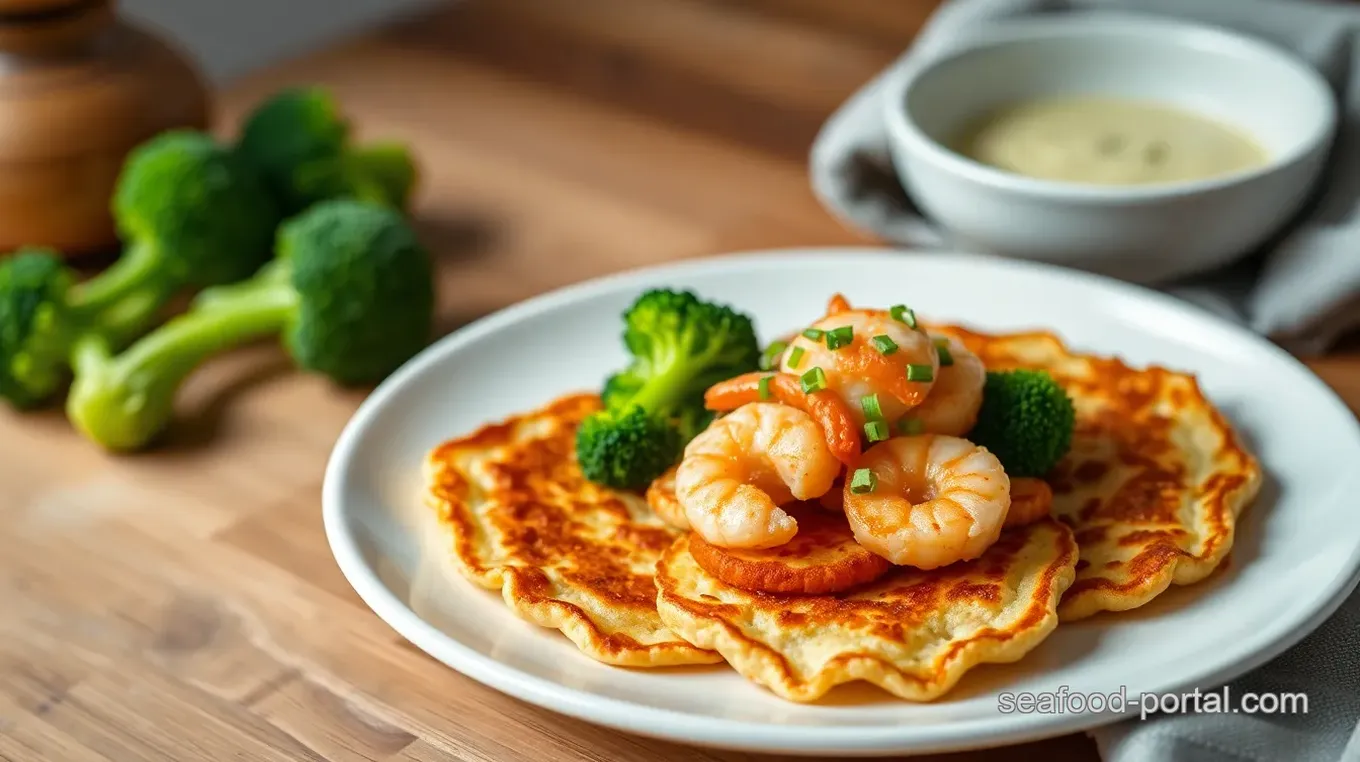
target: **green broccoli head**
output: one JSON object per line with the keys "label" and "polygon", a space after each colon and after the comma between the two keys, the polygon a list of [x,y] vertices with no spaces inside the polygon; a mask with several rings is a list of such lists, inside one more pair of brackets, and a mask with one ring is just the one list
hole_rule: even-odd
{"label": "green broccoli head", "polygon": [[298,365],[346,384],[377,381],[425,346],[429,339],[433,309],[433,277],[430,260],[401,215],[385,207],[343,200],[320,203],[280,228],[277,257],[249,280],[205,291],[188,311],[148,334],[115,356],[103,336],[82,336],[72,357],[77,375],[67,402],[68,417],[88,438],[111,450],[137,450],[151,441],[172,420],[174,396],[185,378],[208,357],[246,342],[270,336],[280,337]]}
{"label": "green broccoli head", "polygon": [[678,460],[683,448],[679,430],[671,422],[648,412],[640,406],[632,405],[619,410],[607,410],[586,418],[578,429],[576,439],[576,457],[583,474],[590,481],[617,489],[637,490],[643,488]]}
{"label": "green broccoli head", "polygon": [[38,404],[55,392],[64,379],[71,321],[67,317],[66,298],[73,281],[72,275],[55,253],[41,249],[22,249],[0,263],[0,395],[15,407],[26,408]]}
{"label": "green broccoli head", "polygon": [[713,417],[703,406],[703,392],[714,383],[756,368],[760,350],[750,318],[726,306],[702,301],[693,292],[658,289],[643,293],[624,314],[624,344],[633,359],[627,368],[607,378],[601,396],[607,410],[587,420],[578,434],[578,459],[587,478],[615,488],[639,489],[673,465],[685,444],[706,427]]}
{"label": "green broccoli head", "polygon": [[1011,477],[1039,477],[1050,471],[1070,449],[1075,422],[1075,409],[1069,395],[1047,372],[1032,370],[988,371],[977,421],[968,438],[995,454]]}
{"label": "green broccoli head", "polygon": [[634,359],[627,372],[642,386],[638,403],[667,414],[682,401],[701,400],[704,391],[714,383],[756,368],[761,352],[751,319],[725,305],[702,301],[693,292],[656,289],[642,294],[625,314],[624,344]]}
{"label": "green broccoli head", "polygon": [[177,129],[160,135],[135,148],[128,156],[114,192],[111,209],[126,247],[122,257],[103,273],[71,289],[71,307],[85,314],[95,313],[133,297],[163,302],[181,289],[236,281],[252,275],[270,256],[273,233],[281,217],[259,174],[245,161],[204,133]]}
{"label": "green broccoli head", "polygon": [[300,212],[316,202],[346,197],[403,210],[418,176],[407,148],[387,142],[355,147],[350,145],[350,125],[331,92],[317,86],[284,89],[258,107],[244,122],[238,144],[240,151],[259,167],[288,213]]}
{"label": "green broccoli head", "polygon": [[174,281],[176,285],[207,286],[237,281],[252,275],[269,257],[274,231],[281,218],[258,174],[250,164],[205,134],[189,131],[172,131],[153,139],[131,152],[112,199],[113,212],[124,239],[156,261],[157,276]]}
{"label": "green broccoli head", "polygon": [[601,399],[606,408],[612,410],[618,410],[628,407],[632,399],[642,387],[642,379],[629,372],[625,371],[613,374],[607,378],[601,392]]}
{"label": "green broccoli head", "polygon": [[423,348],[430,338],[434,301],[432,269],[429,255],[400,215],[388,208],[346,200],[326,201],[284,225],[279,234],[279,258],[291,266],[291,285],[298,293],[298,310],[285,335],[285,343],[300,367],[326,375],[345,385],[379,380]]}

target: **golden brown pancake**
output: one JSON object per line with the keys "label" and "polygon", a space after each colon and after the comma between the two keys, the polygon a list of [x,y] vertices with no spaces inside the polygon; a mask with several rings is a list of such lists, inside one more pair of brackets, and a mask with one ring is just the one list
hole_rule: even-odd
{"label": "golden brown pancake", "polygon": [[1172,584],[1189,584],[1203,579],[1219,565],[1232,547],[1237,514],[1254,498],[1261,484],[1261,470],[1255,458],[1244,449],[1227,419],[1202,395],[1194,376],[1157,367],[1136,370],[1117,360],[1069,351],[1056,336],[1045,332],[991,336],[956,328],[945,329],[962,339],[993,370],[1023,367],[1047,370],[1072,395],[1078,416],[1072,450],[1046,479],[1053,488],[1053,514],[1072,527],[1081,550],[1076,580],[1061,602],[1060,613],[1064,621],[1083,618],[1104,610],[1127,610],[1146,604]]}
{"label": "golden brown pancake", "polygon": [[979,559],[926,572],[900,566],[870,585],[837,595],[801,596],[753,593],[728,585],[705,571],[690,552],[693,535],[680,539],[667,551],[657,569],[658,609],[667,626],[695,645],[719,651],[740,674],[789,700],[804,702],[816,700],[837,684],[860,680],[871,682],[902,698],[925,701],[944,695],[970,668],[983,662],[1016,662],[1056,628],[1058,599],[1073,580],[1077,551],[1070,529],[1052,518],[1003,532],[999,540]]}
{"label": "golden brown pancake", "polygon": [[798,522],[798,532],[789,543],[769,549],[740,549],[715,547],[697,534],[690,534],[689,548],[694,560],[704,571],[725,583],[748,591],[784,594],[827,594],[846,590],[874,581],[892,569],[893,565],[857,543],[844,515],[829,512],[811,504],[793,504],[782,507]]}
{"label": "golden brown pancake", "polygon": [[606,663],[630,666],[658,666],[719,662],[721,657],[685,642],[666,628],[657,614],[654,575],[655,562],[674,539],[674,532],[653,516],[639,497],[604,489],[585,480],[574,458],[574,435],[580,420],[601,407],[594,395],[574,395],[435,447],[426,458],[428,499],[451,534],[456,565],[467,578],[484,587],[498,590],[515,613],[542,626],[559,629],[587,655]]}

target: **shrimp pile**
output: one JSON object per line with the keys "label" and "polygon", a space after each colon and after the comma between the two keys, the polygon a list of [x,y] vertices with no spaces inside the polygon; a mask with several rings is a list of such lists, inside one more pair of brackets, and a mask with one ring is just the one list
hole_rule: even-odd
{"label": "shrimp pile", "polygon": [[994,455],[964,438],[977,421],[987,374],[983,361],[956,338],[930,335],[909,308],[856,309],[838,294],[831,299],[825,315],[791,339],[778,355],[775,370],[747,374],[713,385],[705,395],[705,406],[721,415],[687,447],[674,476],[674,496],[687,525],[707,543],[718,548],[765,549],[787,544],[797,533],[797,522],[783,507],[795,501],[811,501],[828,511],[843,513],[859,545],[894,564],[928,570],[977,558],[995,542],[1004,528],[1037,521],[1048,514],[1052,496],[1045,483],[1032,479],[1011,481]]}

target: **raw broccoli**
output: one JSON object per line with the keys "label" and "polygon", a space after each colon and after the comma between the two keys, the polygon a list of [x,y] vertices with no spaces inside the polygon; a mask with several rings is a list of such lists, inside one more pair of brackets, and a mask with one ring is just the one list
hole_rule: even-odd
{"label": "raw broccoli", "polygon": [[64,380],[73,341],[85,332],[99,331],[116,347],[148,329],[165,301],[182,288],[228,282],[249,276],[269,258],[271,237],[280,218],[257,173],[247,164],[202,133],[173,130],[142,144],[129,155],[115,190],[111,208],[127,246],[121,258],[102,274],[79,284],[53,251],[25,250],[0,265],[0,395],[17,407],[31,407],[53,394]]}
{"label": "raw broccoli", "polygon": [[684,445],[712,419],[702,402],[703,392],[714,383],[756,368],[760,350],[750,318],[726,306],[704,302],[691,292],[659,289],[642,294],[624,315],[624,344],[633,358],[629,367],[607,379],[602,396],[607,409],[587,419],[577,432],[577,460],[587,479],[619,489],[640,489],[678,460]]}
{"label": "raw broccoli", "polygon": [[1070,448],[1075,420],[1073,402],[1065,391],[1047,372],[1031,370],[988,371],[977,421],[968,438],[995,454],[1010,477],[1039,477],[1051,470]]}
{"label": "raw broccoli", "polygon": [[126,248],[121,258],[102,274],[73,288],[70,299],[73,309],[99,310],[140,291],[157,291],[164,297],[184,288],[217,285],[249,277],[270,258],[272,238],[282,216],[257,171],[249,163],[202,132],[176,130],[161,134],[136,148],[127,158],[113,195],[112,211]]}
{"label": "raw broccoli", "polygon": [[66,406],[69,419],[89,438],[110,450],[133,450],[144,446],[171,421],[175,391],[192,371],[211,355],[259,338],[278,335],[297,365],[346,385],[378,381],[424,347],[430,338],[433,307],[433,280],[430,259],[403,218],[392,209],[350,200],[321,203],[283,225],[279,232],[276,258],[250,280],[203,292],[188,311],[145,336],[115,357],[101,335],[82,337],[72,357],[77,374]]}
{"label": "raw broccoli", "polygon": [[406,146],[389,142],[350,146],[350,126],[333,95],[318,86],[283,90],[259,106],[246,120],[239,139],[239,149],[261,168],[288,214],[300,212],[312,204],[327,199],[348,197],[404,210],[416,179],[416,168]]}
{"label": "raw broccoli", "polygon": [[55,390],[62,380],[61,371],[65,366],[66,336],[68,319],[65,313],[65,300],[72,281],[71,274],[55,254],[46,250],[27,249],[18,251],[0,265],[0,395],[19,407],[27,407],[37,403]]}
{"label": "raw broccoli", "polygon": [[67,303],[75,276],[54,251],[36,248],[22,249],[0,262],[0,397],[18,409],[34,407],[53,395],[65,379],[72,342],[82,333],[93,330],[103,331],[114,344],[131,339],[148,324],[162,304],[158,293],[133,293],[121,301],[99,309],[73,308]]}

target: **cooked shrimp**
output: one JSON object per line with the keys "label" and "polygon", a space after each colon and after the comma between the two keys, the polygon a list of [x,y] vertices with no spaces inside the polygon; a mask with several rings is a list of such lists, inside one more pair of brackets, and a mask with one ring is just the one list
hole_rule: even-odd
{"label": "cooked shrimp", "polygon": [[734,410],[744,405],[763,400],[761,386],[764,378],[768,398],[797,408],[809,414],[822,428],[828,447],[837,458],[848,465],[860,455],[860,429],[841,398],[833,392],[826,390],[809,393],[804,391],[797,377],[787,373],[754,372],[741,375],[714,385],[705,392],[704,402],[707,409],[720,412]]}
{"label": "cooked shrimp", "polygon": [[851,311],[852,307],[846,298],[841,293],[836,293],[829,299],[826,311],[827,317],[846,312]]}
{"label": "cooked shrimp", "polygon": [[1053,498],[1052,487],[1040,478],[1026,477],[1011,479],[1011,505],[1006,517],[1005,528],[1020,526],[1032,523],[1050,515]]}
{"label": "cooked shrimp", "polygon": [[656,515],[669,525],[682,530],[691,529],[683,509],[675,495],[675,479],[677,467],[673,466],[652,482],[646,491],[645,498],[648,505]]}
{"label": "cooked shrimp", "polygon": [[[944,352],[937,352],[941,354],[941,365],[934,384],[924,402],[911,410],[910,416],[920,421],[923,432],[963,437],[976,423],[986,377],[986,370],[980,358],[965,347],[963,343],[953,337],[935,337],[936,346],[944,345]],[[951,364],[946,365],[946,357]]]}
{"label": "cooked shrimp", "polygon": [[[827,315],[808,328],[819,338],[798,335],[780,357],[780,370],[800,376],[820,367],[825,377],[826,387],[842,398],[859,427],[867,420],[862,407],[864,397],[876,394],[882,418],[892,422],[926,399],[939,368],[935,347],[926,333],[892,317],[888,310],[845,309],[850,305],[834,300]],[[829,348],[827,332],[848,327],[851,333],[848,343],[835,349]],[[873,341],[880,336],[881,347]]]}
{"label": "cooked shrimp", "polygon": [[711,544],[721,547],[764,548],[785,544],[797,533],[797,523],[780,506],[791,502],[818,498],[830,489],[843,466],[828,449],[821,429],[809,414],[791,406],[770,402],[750,403],[717,420],[688,444],[676,474],[674,490],[691,528]]}
{"label": "cooked shrimp", "polygon": [[978,557],[997,540],[1010,508],[1010,482],[997,458],[985,449],[958,437],[927,434],[889,439],[867,450],[856,465],[856,469],[870,469],[876,483],[870,491],[857,494],[853,488],[854,480],[848,479],[844,494],[845,512],[858,543],[897,565],[931,569]]}

